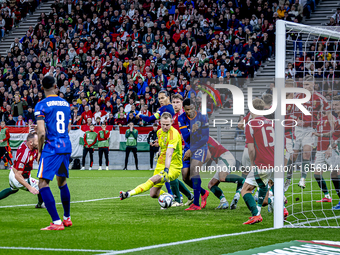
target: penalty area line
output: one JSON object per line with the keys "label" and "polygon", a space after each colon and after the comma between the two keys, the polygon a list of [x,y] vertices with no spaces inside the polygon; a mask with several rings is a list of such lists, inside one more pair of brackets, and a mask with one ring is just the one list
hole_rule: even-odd
{"label": "penalty area line", "polygon": [[106,253],[98,254],[101,255],[110,255],[123,254],[136,252],[153,249],[159,248],[163,248],[165,247],[178,245],[196,242],[209,240],[226,237],[237,236],[262,232],[269,231],[269,230],[273,230],[276,228],[267,228],[263,229],[255,230],[250,231],[235,233],[219,235],[205,237],[180,241],[155,245],[148,246],[130,249],[117,251],[114,251]]}
{"label": "penalty area line", "polygon": [[59,252],[63,251],[68,252],[90,252],[94,253],[101,252],[107,253],[110,252],[114,252],[114,250],[100,250],[82,249],[67,249],[49,248],[44,248],[26,247],[9,247],[3,246],[5,247],[0,246],[0,249],[9,250],[28,250],[45,251],[54,251]]}
{"label": "penalty area line", "polygon": [[[111,200],[121,198],[119,197],[109,197],[107,198],[102,198],[86,200],[75,201],[71,201],[71,204],[79,203],[83,203],[99,201],[107,200]],[[21,205],[16,205],[0,206],[0,210],[2,208],[8,208],[21,207],[34,206],[37,204],[23,204]],[[143,195],[137,195],[132,197],[138,197],[149,196],[149,194],[145,194]],[[61,205],[62,203],[58,202],[60,203],[56,203],[57,205]]]}

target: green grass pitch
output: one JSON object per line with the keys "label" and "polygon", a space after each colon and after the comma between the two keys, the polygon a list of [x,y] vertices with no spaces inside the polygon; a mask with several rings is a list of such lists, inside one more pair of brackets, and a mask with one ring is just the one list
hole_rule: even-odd
{"label": "green grass pitch", "polygon": [[[268,213],[266,208],[262,209],[263,222],[252,226],[241,225],[251,215],[241,197],[237,210],[213,210],[220,202],[211,194],[208,199],[207,207],[201,211],[186,212],[183,207],[161,210],[157,200],[146,196],[135,197],[122,201],[118,200],[119,191],[131,189],[145,181],[152,175],[152,171],[79,171],[71,170],[68,182],[72,201],[80,201],[96,199],[111,198],[104,200],[97,200],[90,202],[78,202],[71,205],[71,211],[73,226],[62,231],[40,231],[41,227],[46,227],[51,221],[49,214],[43,209],[35,209],[34,206],[10,207],[5,208],[2,206],[33,204],[37,203],[37,197],[25,191],[20,191],[5,199],[0,201],[0,247],[22,247],[68,249],[107,250],[117,251],[186,240],[205,237],[269,228],[273,227],[273,215]],[[327,240],[340,241],[339,229],[293,229],[289,228],[237,236],[231,236],[202,241],[138,251],[132,254],[224,254],[294,240]],[[0,249],[0,254],[104,254],[101,252],[24,250]],[[221,183],[220,185],[230,203],[234,194],[236,186],[232,184]],[[298,192],[288,195],[289,204],[297,197],[301,198],[296,204],[309,199],[310,195],[307,188],[303,195]],[[8,170],[0,170],[0,190],[8,187]],[[57,203],[61,201],[56,181],[52,181],[51,187]],[[211,175],[205,172],[201,185],[206,189]],[[57,208],[61,217],[63,212],[60,203]],[[317,199],[321,196],[314,192],[313,196]],[[32,176],[36,177],[36,171],[32,171]],[[298,205],[293,208],[298,213]],[[318,208],[319,204],[314,206],[314,210]],[[334,191],[331,195],[336,198]],[[306,204],[305,209],[310,205]]]}

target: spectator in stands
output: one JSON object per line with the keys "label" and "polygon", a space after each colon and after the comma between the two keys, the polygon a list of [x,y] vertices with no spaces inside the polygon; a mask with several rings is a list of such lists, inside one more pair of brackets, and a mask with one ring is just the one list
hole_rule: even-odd
{"label": "spectator in stands", "polygon": [[106,125],[115,125],[115,119],[113,114],[111,113],[109,113],[109,117],[106,123]]}
{"label": "spectator in stands", "polygon": [[132,121],[128,123],[128,128],[125,134],[125,136],[127,140],[126,144],[126,148],[125,165],[123,170],[127,170],[127,167],[129,155],[132,150],[135,159],[136,169],[136,170],[140,170],[138,168],[137,146],[137,142],[138,132],[135,128],[134,130],[134,125]]}
{"label": "spectator in stands", "polygon": [[18,121],[16,122],[16,126],[19,127],[25,127],[26,125],[25,121],[23,119],[22,115],[19,115],[18,117]]}
{"label": "spectator in stands", "polygon": [[28,106],[28,109],[26,114],[25,115],[25,122],[29,122],[27,121],[32,120],[33,123],[35,123],[35,117],[32,106]]}
{"label": "spectator in stands", "polygon": [[23,107],[28,105],[26,101],[22,98],[20,100],[20,96],[16,95],[15,97],[15,101],[13,102],[11,106],[12,110],[12,113],[14,121],[17,121],[19,115],[23,116],[24,112]]}
{"label": "spectator in stands", "polygon": [[8,121],[6,123],[7,126],[15,126],[16,124],[15,120],[14,120],[12,115],[10,114],[8,117]]}
{"label": "spectator in stands", "polygon": [[339,26],[340,24],[340,7],[338,7],[336,13],[330,18],[333,18],[335,25]]}
{"label": "spectator in stands", "polygon": [[2,16],[0,14],[0,40],[2,41],[4,37],[5,33],[5,25],[6,23]]}

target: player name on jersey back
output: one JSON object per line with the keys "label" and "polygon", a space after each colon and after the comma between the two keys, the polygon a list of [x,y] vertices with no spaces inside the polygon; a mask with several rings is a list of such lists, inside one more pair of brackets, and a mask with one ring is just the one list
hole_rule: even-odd
{"label": "player name on jersey back", "polygon": [[69,107],[69,105],[67,101],[50,101],[45,104],[50,107],[51,106],[65,106]]}

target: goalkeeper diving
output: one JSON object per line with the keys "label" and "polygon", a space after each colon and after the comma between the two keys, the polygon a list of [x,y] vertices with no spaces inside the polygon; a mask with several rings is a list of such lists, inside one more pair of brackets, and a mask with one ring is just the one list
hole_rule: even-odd
{"label": "goalkeeper diving", "polygon": [[161,190],[162,186],[167,182],[172,181],[177,179],[181,173],[182,165],[182,141],[180,133],[172,126],[173,120],[172,115],[168,112],[164,112],[161,116],[161,128],[157,132],[158,141],[160,149],[160,153],[155,170],[154,169],[154,174],[149,180],[130,191],[125,192],[120,190],[120,199],[122,200],[141,193],[150,190],[150,196],[153,198],[157,198],[166,191]]}

